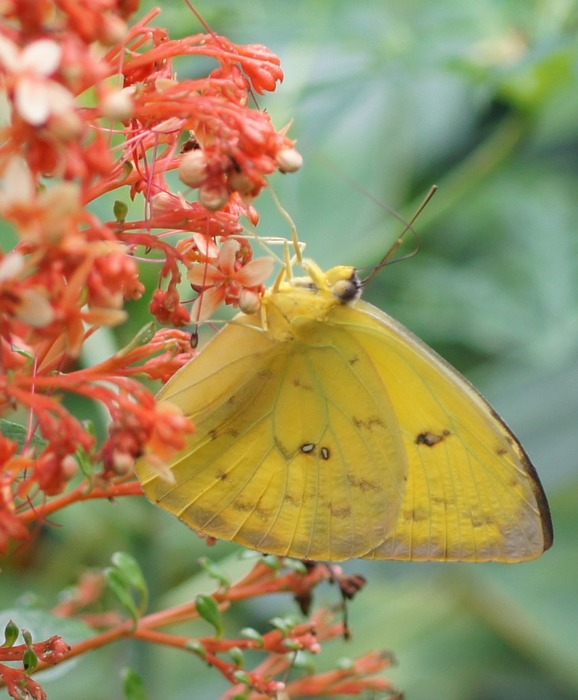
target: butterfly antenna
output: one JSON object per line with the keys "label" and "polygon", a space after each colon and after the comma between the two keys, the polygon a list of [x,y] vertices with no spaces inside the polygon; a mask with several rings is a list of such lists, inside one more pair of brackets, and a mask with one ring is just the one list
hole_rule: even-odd
{"label": "butterfly antenna", "polygon": [[215,33],[210,27],[201,14],[190,0],[185,0],[186,3],[204,29],[216,39],[217,39],[217,35]]}
{"label": "butterfly antenna", "polygon": [[[399,236],[377,265],[373,269],[367,278],[361,283],[365,286],[372,281],[385,265],[389,263],[401,246],[406,235],[410,230],[414,235],[419,243],[419,238],[416,232],[413,228],[414,223],[437,191],[437,186],[433,185],[409,222],[404,222],[404,228]],[[399,215],[396,215],[399,220]]]}

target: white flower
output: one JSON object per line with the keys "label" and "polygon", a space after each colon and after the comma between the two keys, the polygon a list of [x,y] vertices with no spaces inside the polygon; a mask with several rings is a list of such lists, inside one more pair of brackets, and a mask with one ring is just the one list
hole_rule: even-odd
{"label": "white flower", "polygon": [[57,43],[48,39],[36,40],[21,50],[18,46],[5,37],[0,36],[0,65],[8,75],[8,83],[13,82],[14,92],[14,108],[24,120],[33,126],[38,126],[45,123],[52,113],[62,113],[74,107],[74,97],[63,85],[47,78],[57,70],[62,58],[62,49]]}

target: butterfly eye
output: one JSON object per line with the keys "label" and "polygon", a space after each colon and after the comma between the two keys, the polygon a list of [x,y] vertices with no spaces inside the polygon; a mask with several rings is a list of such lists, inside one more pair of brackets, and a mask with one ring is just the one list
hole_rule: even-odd
{"label": "butterfly eye", "polygon": [[361,284],[356,274],[350,279],[345,279],[337,281],[333,286],[331,290],[334,296],[342,302],[347,303],[353,301],[361,296]]}

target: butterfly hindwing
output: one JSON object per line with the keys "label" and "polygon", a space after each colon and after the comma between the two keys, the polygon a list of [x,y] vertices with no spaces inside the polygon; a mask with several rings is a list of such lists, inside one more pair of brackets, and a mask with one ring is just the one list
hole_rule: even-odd
{"label": "butterfly hindwing", "polygon": [[[205,358],[215,353],[222,359],[217,370],[207,371],[201,356],[184,368],[158,397],[178,404],[196,423],[196,432],[171,468],[176,483],[170,485],[151,470],[140,475],[148,495],[194,528],[216,537],[235,540],[256,549],[299,557],[335,560],[362,556],[380,544],[396,521],[405,481],[402,446],[394,426],[395,418],[385,394],[375,395],[374,388],[379,379],[367,358],[360,358],[356,344],[340,338],[339,348],[323,340],[318,346],[314,337],[294,343],[269,344],[264,333],[254,325],[229,325],[205,349]],[[358,416],[351,405],[351,395],[366,408]],[[243,354],[247,339],[254,352]],[[230,363],[226,352],[236,349]],[[390,470],[383,470],[383,463],[391,464]],[[316,322],[317,339],[322,328]]]}

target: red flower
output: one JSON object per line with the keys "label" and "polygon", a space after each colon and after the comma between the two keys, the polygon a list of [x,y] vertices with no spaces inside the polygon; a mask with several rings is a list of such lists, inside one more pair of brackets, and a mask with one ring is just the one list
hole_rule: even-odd
{"label": "red flower", "polygon": [[254,313],[259,307],[263,284],[272,273],[274,264],[272,258],[261,258],[242,264],[237,257],[242,245],[236,239],[228,239],[223,244],[214,262],[196,265],[188,271],[189,282],[201,292],[192,307],[191,316],[195,322],[201,322],[209,318],[222,303],[238,306],[246,313]]}

